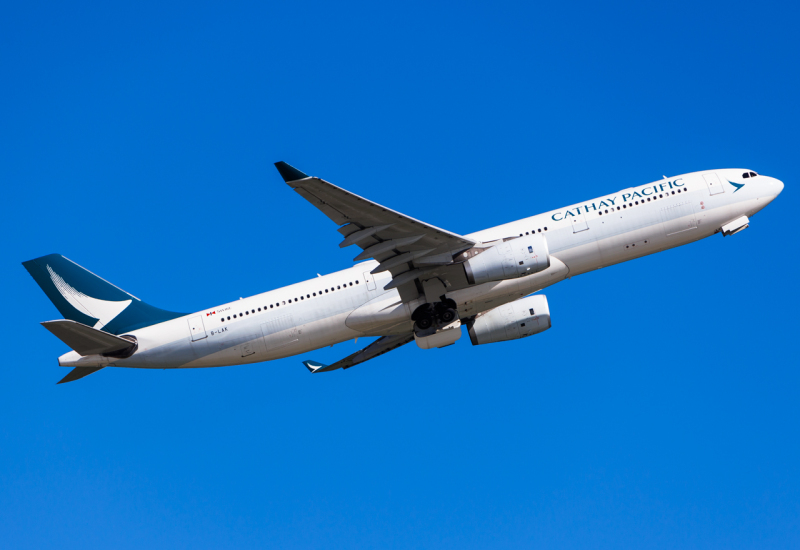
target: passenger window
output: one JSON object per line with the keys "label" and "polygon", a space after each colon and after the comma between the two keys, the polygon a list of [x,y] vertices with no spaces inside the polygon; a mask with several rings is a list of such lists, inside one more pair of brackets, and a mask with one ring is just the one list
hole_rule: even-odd
{"label": "passenger window", "polygon": [[538,230],[538,232],[541,232],[542,231],[540,227]]}
{"label": "passenger window", "polygon": [[229,316],[228,315],[227,320],[230,320],[232,318]]}
{"label": "passenger window", "polygon": [[328,289],[325,289],[325,293],[329,292],[328,291]]}
{"label": "passenger window", "polygon": [[359,281],[357,280],[354,282],[357,284],[359,284]]}
{"label": "passenger window", "polygon": [[533,308],[529,308],[529,312],[532,317],[534,314],[534,310]]}

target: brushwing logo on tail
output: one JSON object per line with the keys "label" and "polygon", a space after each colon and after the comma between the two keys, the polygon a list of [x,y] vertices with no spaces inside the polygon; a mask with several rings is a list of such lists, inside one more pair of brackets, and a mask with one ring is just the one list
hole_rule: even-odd
{"label": "brushwing logo on tail", "polygon": [[71,286],[48,265],[47,269],[55,286],[64,299],[77,310],[86,315],[93,318],[98,319],[98,321],[93,328],[100,329],[110,322],[129,306],[132,300],[116,301],[109,301],[93,298],[82,293]]}

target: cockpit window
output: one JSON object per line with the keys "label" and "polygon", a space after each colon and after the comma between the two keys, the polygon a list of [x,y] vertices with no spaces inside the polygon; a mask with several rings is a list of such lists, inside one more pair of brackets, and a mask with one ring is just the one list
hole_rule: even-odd
{"label": "cockpit window", "polygon": [[750,177],[756,177],[757,175],[757,173],[753,172],[751,172],[749,173]]}
{"label": "cockpit window", "polygon": [[746,172],[744,173],[743,173],[742,177],[744,178],[748,178],[750,177],[750,173]]}

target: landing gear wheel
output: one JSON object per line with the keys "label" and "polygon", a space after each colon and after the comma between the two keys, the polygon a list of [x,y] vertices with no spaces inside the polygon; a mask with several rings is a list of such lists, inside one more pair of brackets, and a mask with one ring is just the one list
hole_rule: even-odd
{"label": "landing gear wheel", "polygon": [[416,325],[419,330],[425,330],[429,329],[432,325],[434,320],[430,317],[424,317],[416,321]]}
{"label": "landing gear wheel", "polygon": [[457,315],[455,310],[448,308],[441,313],[440,317],[442,321],[446,324],[448,324],[452,322],[456,319]]}

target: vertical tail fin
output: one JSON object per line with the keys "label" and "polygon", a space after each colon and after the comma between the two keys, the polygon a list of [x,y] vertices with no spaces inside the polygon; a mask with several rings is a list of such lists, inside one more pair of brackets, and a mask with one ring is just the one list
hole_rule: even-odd
{"label": "vertical tail fin", "polygon": [[65,318],[116,335],[176,318],[185,315],[159,309],[147,304],[68,259],[58,254],[51,254],[22,263],[23,265],[63,316]]}

